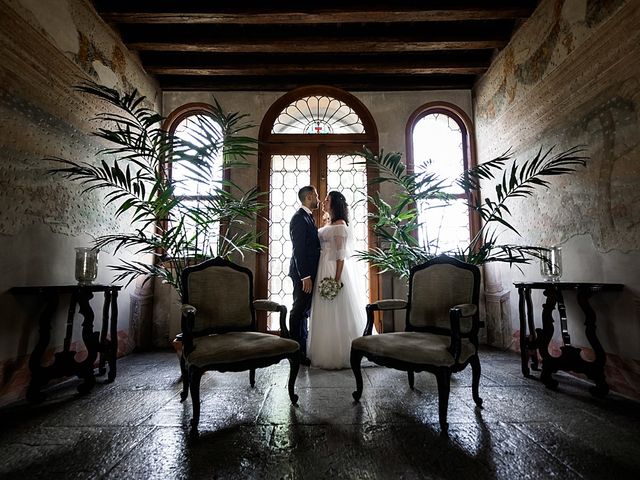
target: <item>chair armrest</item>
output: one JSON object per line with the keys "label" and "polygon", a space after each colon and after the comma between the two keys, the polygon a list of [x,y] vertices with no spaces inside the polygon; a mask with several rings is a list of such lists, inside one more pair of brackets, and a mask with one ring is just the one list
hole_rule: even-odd
{"label": "chair armrest", "polygon": [[458,304],[451,308],[458,309],[461,311],[461,317],[469,317],[476,314],[478,310],[477,306],[474,304]]}
{"label": "chair armrest", "polygon": [[408,303],[406,300],[396,299],[387,299],[383,300],[380,300],[371,305],[375,307],[374,310],[379,310],[383,311],[388,310],[396,310],[403,309],[407,308]]}
{"label": "chair armrest", "polygon": [[380,300],[372,304],[368,304],[366,307],[367,321],[363,334],[363,336],[371,335],[373,330],[374,316],[373,312],[380,311],[406,309],[408,302],[404,300],[396,299],[388,299],[386,300]]}
{"label": "chair armrest", "polygon": [[258,299],[253,301],[253,305],[256,310],[267,311],[279,311],[279,307],[282,306],[276,302],[264,299]]}
{"label": "chair armrest", "polygon": [[465,321],[461,327],[464,331],[461,330],[461,336],[472,338],[472,339],[477,338],[479,328],[484,327],[484,323],[479,321],[478,314],[478,307],[474,304],[460,304],[453,307],[452,308],[460,311],[460,319],[471,319],[471,323]]}
{"label": "chair armrest", "polygon": [[462,315],[462,309],[456,306],[450,309],[450,333],[451,341],[449,351],[452,355],[454,357],[455,363],[459,363],[459,358],[461,351],[461,340],[460,323],[460,319]]}
{"label": "chair armrest", "polygon": [[181,323],[183,350],[183,355],[189,355],[193,350],[193,330],[195,322],[195,317],[197,310],[194,306],[187,304],[182,304],[181,309]]}
{"label": "chair armrest", "polygon": [[253,305],[255,310],[266,311],[277,311],[280,313],[279,317],[279,321],[281,333],[281,337],[286,338],[290,338],[289,330],[288,329],[286,323],[287,307],[276,302],[264,299],[258,299],[253,301]]}

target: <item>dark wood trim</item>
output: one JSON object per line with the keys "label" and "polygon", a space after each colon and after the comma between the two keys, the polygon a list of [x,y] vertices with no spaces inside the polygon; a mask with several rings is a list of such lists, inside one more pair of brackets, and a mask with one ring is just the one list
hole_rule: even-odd
{"label": "dark wood trim", "polygon": [[201,52],[242,53],[279,53],[284,51],[299,53],[322,53],[335,51],[356,53],[361,51],[374,52],[390,52],[456,50],[501,49],[507,45],[509,39],[441,40],[409,40],[402,38],[372,39],[358,39],[346,41],[342,39],[330,40],[323,38],[289,38],[285,40],[266,38],[248,41],[236,40],[219,41],[208,43],[202,40],[197,42],[167,41],[139,41],[127,42],[129,49],[137,51]]}
{"label": "dark wood trim", "polygon": [[362,64],[337,66],[329,64],[319,64],[304,66],[293,64],[277,65],[263,64],[243,65],[201,66],[197,67],[168,65],[147,67],[146,71],[153,74],[168,75],[193,76],[266,75],[264,76],[310,74],[358,74],[413,75],[446,74],[482,75],[487,69],[489,65],[479,65],[475,66],[466,64],[454,65],[419,65],[413,64],[393,65],[388,63],[384,64]]}
{"label": "dark wood trim", "polygon": [[125,5],[115,7],[112,1],[99,0],[94,2],[104,20],[111,23],[152,24],[230,24],[253,25],[294,24],[350,23],[382,22],[387,23],[410,22],[421,22],[518,19],[525,19],[534,11],[536,2],[530,0],[504,2],[484,2],[486,6],[478,6],[473,2],[451,6],[448,1],[429,7],[411,5],[395,2],[393,6],[385,4],[379,6],[370,3],[366,6],[346,5],[336,9],[327,4],[322,8],[311,8],[297,3],[295,7],[282,5],[277,12],[269,12],[254,6],[244,6],[242,2],[235,2],[231,7],[214,2],[202,2],[190,11],[186,11],[182,6],[176,7],[167,6],[150,8],[146,2],[129,0]]}

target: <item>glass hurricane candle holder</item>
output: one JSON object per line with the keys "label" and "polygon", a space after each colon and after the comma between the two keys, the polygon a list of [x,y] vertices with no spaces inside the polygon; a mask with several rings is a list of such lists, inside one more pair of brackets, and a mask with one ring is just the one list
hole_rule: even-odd
{"label": "glass hurricane candle holder", "polygon": [[99,250],[89,247],[76,247],[75,277],[80,285],[89,285],[96,279],[98,267],[98,256]]}
{"label": "glass hurricane candle holder", "polygon": [[561,247],[555,246],[551,246],[548,250],[544,251],[540,260],[540,271],[543,278],[549,281],[558,281],[562,274],[562,251]]}

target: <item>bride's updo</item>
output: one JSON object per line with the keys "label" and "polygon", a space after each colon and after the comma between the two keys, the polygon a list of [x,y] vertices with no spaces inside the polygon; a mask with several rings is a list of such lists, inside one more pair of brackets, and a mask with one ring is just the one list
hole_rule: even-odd
{"label": "bride's updo", "polygon": [[349,212],[348,206],[345,198],[343,194],[337,191],[330,191],[328,194],[331,200],[330,205],[330,216],[331,224],[338,220],[344,220],[347,225],[349,224],[348,216]]}

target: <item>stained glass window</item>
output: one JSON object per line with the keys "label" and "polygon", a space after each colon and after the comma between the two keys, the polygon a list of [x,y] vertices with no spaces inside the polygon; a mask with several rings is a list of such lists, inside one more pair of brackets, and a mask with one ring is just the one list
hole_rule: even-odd
{"label": "stained glass window", "polygon": [[359,117],[352,108],[340,100],[326,96],[309,96],[298,99],[287,106],[279,115],[274,123],[272,130],[272,134],[310,134],[314,135],[329,134],[361,134],[365,133],[364,125]]}

